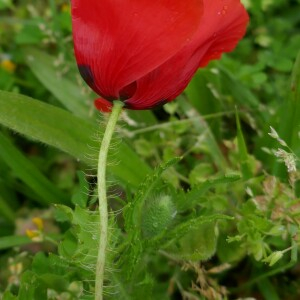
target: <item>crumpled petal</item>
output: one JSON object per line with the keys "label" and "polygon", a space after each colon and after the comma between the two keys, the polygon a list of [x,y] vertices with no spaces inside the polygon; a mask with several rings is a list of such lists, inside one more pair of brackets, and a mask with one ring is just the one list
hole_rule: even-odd
{"label": "crumpled petal", "polygon": [[232,51],[236,46],[239,40],[244,36],[249,19],[247,12],[242,5],[239,0],[204,0],[204,12],[197,32],[188,45],[187,45],[176,54],[163,64],[137,81],[136,84],[137,88],[133,96],[125,101],[126,107],[132,109],[146,109],[154,107],[157,104],[164,103],[172,100],[180,94],[185,88],[199,67],[205,66],[210,60],[220,58],[222,53]]}
{"label": "crumpled petal", "polygon": [[94,101],[94,103],[95,107],[100,111],[104,113],[108,113],[112,111],[112,106],[113,106],[112,102],[111,102],[107,100],[102,98],[99,98]]}
{"label": "crumpled petal", "polygon": [[[94,91],[106,99],[111,100],[121,97],[130,97],[135,92],[132,83],[157,68],[173,56],[192,39],[198,27],[203,10],[203,0],[124,0],[72,0],[72,14],[73,34],[75,54],[80,72],[85,80]],[[124,95],[120,95],[121,91],[125,91]]]}

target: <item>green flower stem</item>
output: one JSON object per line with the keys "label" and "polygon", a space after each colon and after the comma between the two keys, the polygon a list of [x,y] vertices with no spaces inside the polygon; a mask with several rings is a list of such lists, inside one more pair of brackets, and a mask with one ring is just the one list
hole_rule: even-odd
{"label": "green flower stem", "polygon": [[117,122],[123,106],[123,103],[119,101],[114,101],[113,108],[106,127],[100,149],[98,161],[98,168],[97,172],[98,182],[99,215],[100,215],[100,236],[96,269],[95,296],[95,300],[103,300],[103,287],[104,273],[106,253],[108,234],[108,211],[107,207],[106,184],[106,173],[107,157],[110,144]]}

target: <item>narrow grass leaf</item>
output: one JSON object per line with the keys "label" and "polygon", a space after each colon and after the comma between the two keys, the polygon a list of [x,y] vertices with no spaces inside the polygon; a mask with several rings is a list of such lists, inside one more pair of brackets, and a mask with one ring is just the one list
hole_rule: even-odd
{"label": "narrow grass leaf", "polygon": [[292,100],[291,102],[293,115],[292,113],[292,130],[291,145],[292,149],[300,155],[300,141],[299,143],[300,135],[300,50],[299,52],[296,61],[294,65],[292,76],[291,87],[291,93]]}
{"label": "narrow grass leaf", "polygon": [[264,297],[265,299],[272,300],[280,300],[280,298],[276,291],[275,287],[273,285],[268,278],[265,278],[257,282],[258,287],[260,291]]}
{"label": "narrow grass leaf", "polygon": [[[215,137],[207,123],[204,118],[199,118],[201,117],[199,113],[186,101],[180,101],[179,103],[181,107],[185,113],[187,117],[195,120],[191,123],[193,124],[193,128],[199,132],[199,135],[204,134],[205,134],[205,139],[206,145],[204,145],[208,148],[208,152],[211,157],[218,168],[218,169],[223,171],[226,170],[228,164],[223,154],[222,153],[217,141]],[[197,119],[196,121],[195,117],[199,117],[198,121]]]}
{"label": "narrow grass leaf", "polygon": [[241,82],[236,79],[232,73],[231,73],[226,69],[220,66],[219,65],[219,70],[220,72],[223,92],[230,95],[234,98],[235,102],[239,104],[244,106],[248,106],[256,111],[257,111],[258,117],[262,119],[264,118],[264,115],[259,108],[260,108],[261,105],[258,98],[251,92],[251,90],[244,86]]}
{"label": "narrow grass leaf", "polygon": [[[99,145],[99,141],[96,141],[91,137],[103,129],[98,126],[76,116],[62,109],[44,103],[25,96],[4,91],[0,91],[0,124],[1,124],[13,130],[30,138],[54,147],[69,154],[82,161],[93,168],[96,167]],[[125,142],[119,144],[117,149],[112,149],[111,151],[116,160],[122,162],[122,164],[113,164],[108,167],[109,171],[124,183],[137,187],[141,181],[151,170],[149,166],[141,159],[137,155]]]}
{"label": "narrow grass leaf", "polygon": [[[290,89],[288,92],[287,99],[279,110],[276,121],[277,123],[271,125],[275,128],[278,128],[279,137],[284,140],[297,156],[300,156],[300,52],[299,52],[293,68],[291,79],[291,84]],[[278,162],[277,158],[273,158],[273,171],[275,175],[282,177],[286,177],[286,167],[280,162]]]}
{"label": "narrow grass leaf", "polygon": [[1,196],[0,197],[0,215],[1,215],[6,219],[11,222],[14,223],[15,219],[15,214],[13,210],[11,208]]}
{"label": "narrow grass leaf", "polygon": [[65,107],[74,114],[80,117],[85,118],[90,118],[90,113],[93,102],[91,99],[85,99],[86,96],[83,94],[78,84],[77,85],[73,82],[62,75],[59,75],[56,67],[55,69],[55,57],[49,55],[37,49],[32,48],[28,48],[23,50],[26,56],[26,61],[28,65],[34,74],[38,79],[61,103]]}
{"label": "narrow grass leaf", "polygon": [[237,134],[237,138],[239,154],[239,158],[241,167],[241,169],[244,179],[248,179],[252,177],[253,176],[249,159],[249,157],[245,140],[242,130],[238,113],[237,109],[236,111],[236,116]]}
{"label": "narrow grass leaf", "polygon": [[[211,115],[219,113],[222,110],[219,91],[220,89],[220,76],[212,73],[212,72],[209,68],[199,70],[186,89],[185,93],[192,104],[203,117],[206,115]],[[219,139],[221,135],[221,118],[213,118],[207,121],[207,122],[213,133],[215,137]]]}
{"label": "narrow grass leaf", "polygon": [[30,238],[26,236],[19,236],[16,235],[12,236],[0,237],[0,250],[8,249],[8,248],[20,246],[28,244],[32,242]]}
{"label": "narrow grass leaf", "polygon": [[63,193],[42,174],[16,147],[11,143],[9,139],[0,132],[0,156],[10,167],[13,171],[15,175],[29,186],[35,193],[39,195],[40,202],[43,204],[60,203],[69,203],[68,196]]}

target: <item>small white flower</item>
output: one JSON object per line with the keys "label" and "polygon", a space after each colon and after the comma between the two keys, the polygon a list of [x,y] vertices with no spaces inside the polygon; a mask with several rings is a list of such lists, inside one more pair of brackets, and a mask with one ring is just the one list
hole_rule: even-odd
{"label": "small white flower", "polygon": [[294,154],[286,152],[285,150],[279,148],[276,152],[275,150],[275,156],[281,159],[285,164],[289,173],[297,171],[296,170],[296,158]]}
{"label": "small white flower", "polygon": [[255,197],[254,196],[252,189],[248,186],[246,189],[246,193],[251,197]]}
{"label": "small white flower", "polygon": [[267,134],[269,135],[273,138],[277,140],[279,139],[279,136],[275,129],[271,126],[270,127],[271,132]]}
{"label": "small white flower", "polygon": [[287,145],[285,141],[280,138],[278,138],[278,141],[282,146],[287,147]]}

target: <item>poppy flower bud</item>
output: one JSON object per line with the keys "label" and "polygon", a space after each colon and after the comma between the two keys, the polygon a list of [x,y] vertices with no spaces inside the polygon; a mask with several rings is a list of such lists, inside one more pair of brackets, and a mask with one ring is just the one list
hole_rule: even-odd
{"label": "poppy flower bud", "polygon": [[222,53],[232,51],[240,39],[244,36],[248,20],[248,15],[239,0],[161,0],[157,1],[143,0],[72,0],[72,16],[74,48],[79,70],[86,83],[102,98],[95,100],[96,107],[101,110],[109,111],[113,100],[119,99],[123,101],[126,108],[138,110],[149,109],[173,100],[183,91],[199,67],[205,66],[210,60],[220,58]]}

